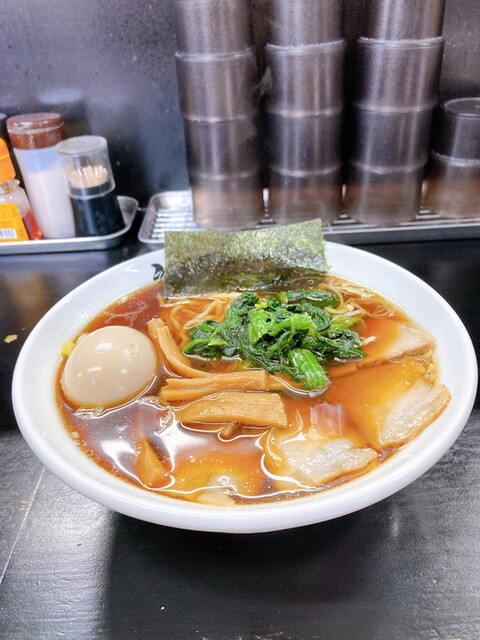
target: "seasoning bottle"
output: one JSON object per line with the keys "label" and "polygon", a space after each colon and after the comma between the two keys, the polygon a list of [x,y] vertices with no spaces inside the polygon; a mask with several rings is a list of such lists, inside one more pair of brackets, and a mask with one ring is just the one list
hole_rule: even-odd
{"label": "seasoning bottle", "polygon": [[56,144],[67,137],[63,119],[58,113],[37,113],[10,117],[7,121],[7,129],[32,207],[34,215],[42,233],[45,238],[66,238],[75,236],[75,230],[72,207],[68,195],[63,171],[59,156],[55,149]]}
{"label": "seasoning bottle", "polygon": [[19,181],[15,179],[15,170],[5,141],[0,137],[0,242],[42,239],[42,235],[31,210],[31,206],[25,192],[19,185]]}
{"label": "seasoning bottle", "polygon": [[106,139],[100,136],[89,135],[70,138],[59,143],[56,148],[61,158],[65,173],[70,198],[73,206],[76,234],[80,236],[101,236],[114,233],[124,228],[125,224],[117,199]]}

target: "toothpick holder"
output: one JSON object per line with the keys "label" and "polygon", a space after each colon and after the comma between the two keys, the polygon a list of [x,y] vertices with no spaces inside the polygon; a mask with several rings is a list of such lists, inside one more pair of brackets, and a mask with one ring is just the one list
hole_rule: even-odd
{"label": "toothpick holder", "polygon": [[74,211],[76,236],[104,236],[121,230],[125,224],[117,199],[114,180],[110,163],[106,138],[99,136],[80,136],[65,140],[57,145],[56,149],[62,160],[66,178],[68,191]]}

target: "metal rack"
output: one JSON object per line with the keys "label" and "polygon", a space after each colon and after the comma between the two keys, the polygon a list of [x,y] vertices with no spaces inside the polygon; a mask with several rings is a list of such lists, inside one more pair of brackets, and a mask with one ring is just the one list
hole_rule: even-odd
{"label": "metal rack", "polygon": [[118,196],[118,201],[125,223],[124,228],[114,233],[103,236],[75,237],[70,238],[4,242],[0,244],[0,255],[33,254],[63,252],[70,252],[108,249],[119,245],[128,233],[131,227],[138,208],[138,200],[127,196]]}
{"label": "metal rack", "polygon": [[[475,238],[480,237],[480,217],[467,219],[447,219],[423,209],[414,221],[397,226],[387,227],[374,226],[358,223],[346,216],[341,216],[337,222],[324,225],[324,234],[327,240],[353,245],[377,243]],[[150,200],[138,235],[139,240],[153,250],[163,245],[165,231],[178,230],[200,230],[194,221],[191,195],[189,191],[166,191],[155,194]],[[268,213],[268,195],[265,191],[266,209],[267,213],[256,228],[276,225]]]}

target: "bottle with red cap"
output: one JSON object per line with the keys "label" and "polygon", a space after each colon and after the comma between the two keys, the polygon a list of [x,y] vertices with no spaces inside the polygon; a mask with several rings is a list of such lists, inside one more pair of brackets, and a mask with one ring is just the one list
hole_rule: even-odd
{"label": "bottle with red cap", "polygon": [[24,190],[19,186],[19,182],[15,177],[15,170],[5,141],[0,137],[0,242],[31,240],[41,239],[42,235],[33,215],[30,203]]}
{"label": "bottle with red cap", "polygon": [[6,122],[7,130],[37,222],[45,238],[67,238],[75,236],[73,210],[67,190],[66,180],[59,156],[55,149],[55,145],[67,137],[63,117],[56,113],[35,113],[8,117]]}

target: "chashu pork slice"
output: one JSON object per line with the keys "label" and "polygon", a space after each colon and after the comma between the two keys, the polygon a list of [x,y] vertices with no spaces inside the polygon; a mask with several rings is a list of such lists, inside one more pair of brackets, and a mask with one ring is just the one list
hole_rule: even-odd
{"label": "chashu pork slice", "polygon": [[353,422],[371,446],[378,448],[391,448],[401,446],[412,439],[440,415],[450,400],[450,393],[444,385],[430,383],[426,378],[426,366],[415,358],[407,358],[400,362],[387,364],[358,371],[355,376],[347,376],[336,379],[326,393],[326,400],[342,405]]}
{"label": "chashu pork slice", "polygon": [[349,374],[360,368],[379,365],[387,362],[398,361],[406,357],[421,354],[433,349],[435,342],[432,336],[425,329],[394,319],[385,319],[367,318],[365,322],[365,326],[361,333],[365,343],[363,349],[366,355],[363,359],[354,362],[350,362],[330,369],[330,376],[334,378]]}
{"label": "chashu pork slice", "polygon": [[299,485],[307,489],[320,487],[341,477],[358,475],[374,464],[378,459],[378,453],[367,445],[353,430],[352,423],[341,407],[322,403],[311,410],[311,424],[287,431],[272,430],[264,445],[266,468],[275,475],[274,483],[278,490],[298,489]]}

